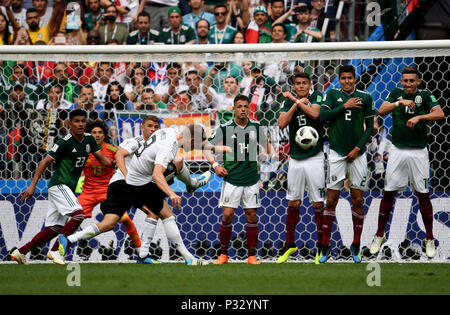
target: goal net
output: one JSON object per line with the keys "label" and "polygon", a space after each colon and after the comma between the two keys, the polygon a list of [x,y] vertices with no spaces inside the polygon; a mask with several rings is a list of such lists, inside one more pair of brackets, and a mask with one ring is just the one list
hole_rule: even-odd
{"label": "goal net", "polygon": [[[423,77],[420,88],[431,90],[447,116],[449,112],[450,41],[399,42],[290,44],[159,46],[1,46],[0,52],[2,56],[0,90],[0,261],[9,262],[11,251],[29,242],[43,227],[48,206],[47,186],[54,164],[43,174],[33,198],[27,202],[20,201],[20,193],[27,188],[39,163],[57,140],[68,132],[67,121],[68,112],[77,106],[87,108],[90,119],[102,118],[107,124],[110,142],[116,146],[125,139],[139,135],[142,118],[149,114],[158,116],[162,127],[178,128],[193,122],[201,123],[209,135],[221,124],[233,118],[232,99],[238,93],[249,95],[251,102],[251,117],[260,121],[263,130],[270,138],[280,157],[274,160],[261,155],[259,162],[261,207],[258,211],[259,237],[257,255],[262,261],[276,261],[285,238],[287,167],[289,149],[287,128],[281,131],[277,123],[283,91],[291,91],[293,75],[300,71],[310,74],[315,90],[324,93],[331,88],[338,87],[337,72],[340,65],[351,64],[356,68],[357,88],[371,93],[376,110],[394,87],[400,87],[401,69],[406,66],[416,66]],[[391,138],[392,117],[388,115],[377,119],[380,126],[368,145],[369,188],[364,195],[365,217],[361,242],[364,260],[425,261],[424,248],[425,232],[416,196],[409,188],[398,195],[387,229],[388,241],[377,257],[370,256],[368,248],[377,228],[378,213],[384,186],[384,176]],[[182,209],[174,212],[185,246],[196,256],[209,260],[217,259],[220,251],[219,232],[222,209],[218,207],[222,179],[214,174],[209,182],[192,194],[187,193],[184,185],[177,178],[171,187],[182,196]],[[438,246],[434,261],[448,262],[450,257],[450,190],[449,121],[429,122],[428,146],[430,161],[430,194],[434,212],[433,232]],[[136,252],[123,226],[120,222],[113,230],[72,246],[67,259],[75,261],[132,261]],[[336,220],[331,234],[332,261],[351,261],[349,248],[353,237],[350,196],[347,190],[342,192],[336,211]],[[316,230],[312,205],[305,194],[295,237],[299,252],[288,261],[312,261],[315,255]],[[232,262],[246,259],[246,223],[242,208],[238,208],[235,213],[229,255]],[[152,256],[166,262],[181,261],[180,255],[165,236],[163,225],[159,221],[151,249]],[[194,177],[211,169],[201,152],[180,152]],[[52,242],[27,254],[30,261],[44,261]],[[132,208],[129,213],[141,235],[145,216],[143,212]],[[104,217],[97,205],[90,217],[80,227],[100,221]],[[170,69],[176,69],[174,77]]]}

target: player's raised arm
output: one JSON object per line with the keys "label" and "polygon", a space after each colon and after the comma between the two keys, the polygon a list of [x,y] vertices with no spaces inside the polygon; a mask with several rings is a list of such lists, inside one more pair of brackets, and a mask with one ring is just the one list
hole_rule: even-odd
{"label": "player's raised arm", "polygon": [[23,192],[22,191],[21,201],[23,202],[29,200],[33,195],[35,191],[37,184],[38,181],[44,172],[47,168],[53,161],[54,160],[50,155],[46,155],[46,156],[39,164],[37,169],[34,174],[31,182],[28,188]]}
{"label": "player's raised arm", "polygon": [[167,194],[172,203],[172,207],[175,209],[179,209],[181,206],[181,197],[176,194],[170,187],[167,182],[165,178],[164,173],[166,169],[162,165],[158,164],[155,164],[154,169],[152,175],[152,177],[155,183],[158,187],[160,189],[165,193]]}

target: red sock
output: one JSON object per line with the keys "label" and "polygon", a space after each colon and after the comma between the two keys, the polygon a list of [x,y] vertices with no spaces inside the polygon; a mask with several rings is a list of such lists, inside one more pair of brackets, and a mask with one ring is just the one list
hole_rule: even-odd
{"label": "red sock", "polygon": [[54,226],[50,227],[45,228],[34,236],[32,240],[19,249],[20,254],[26,254],[33,249],[37,247],[39,247],[48,242],[58,235],[61,229],[61,226]]}
{"label": "red sock", "polygon": [[419,209],[422,216],[422,217],[426,232],[426,239],[430,240],[434,240],[433,231],[433,210],[431,202],[429,198],[429,194],[427,193],[416,193],[419,200]]}
{"label": "red sock", "polygon": [[300,211],[300,209],[295,207],[289,206],[288,207],[286,222],[286,244],[294,244],[295,240],[295,235],[296,227],[299,221]]}
{"label": "red sock", "polygon": [[314,214],[316,226],[317,236],[317,245],[319,246],[323,245],[322,244],[323,227],[322,229],[323,222],[323,211],[324,213],[323,207],[321,208],[314,209]]}
{"label": "red sock", "polygon": [[378,228],[376,234],[376,236],[381,237],[384,235],[385,228],[387,224],[390,214],[393,208],[394,200],[396,193],[395,191],[385,191],[382,199],[380,205],[378,220]]}
{"label": "red sock", "polygon": [[120,220],[124,226],[127,232],[135,247],[136,248],[140,248],[141,246],[141,241],[139,236],[135,225],[127,213],[125,213]]}
{"label": "red sock", "polygon": [[335,210],[332,210],[324,209],[323,213],[322,234],[322,245],[329,245],[330,243],[331,233],[333,225],[335,218]]}
{"label": "red sock", "polygon": [[220,227],[219,237],[220,241],[221,253],[227,255],[228,249],[229,244],[232,232],[232,223],[228,224],[224,223],[222,219],[222,221]]}
{"label": "red sock", "polygon": [[[60,232],[60,234],[65,234],[63,235],[68,236],[74,233],[81,224],[83,221],[85,217],[83,210],[78,210],[74,212],[73,212],[70,219],[62,228]],[[51,249],[53,251],[59,250],[58,249],[59,245],[59,241],[57,239]]]}
{"label": "red sock", "polygon": [[364,215],[363,215],[356,213],[353,209],[352,214],[353,229],[354,235],[353,244],[360,244],[360,242],[363,226],[364,219]]}
{"label": "red sock", "polygon": [[257,222],[255,223],[251,223],[247,222],[246,233],[247,240],[248,256],[255,256],[256,254],[256,250],[258,239],[258,226]]}

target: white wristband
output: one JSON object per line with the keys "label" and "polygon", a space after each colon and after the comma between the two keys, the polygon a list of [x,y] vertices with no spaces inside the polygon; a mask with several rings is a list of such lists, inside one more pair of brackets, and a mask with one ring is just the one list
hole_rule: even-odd
{"label": "white wristband", "polygon": [[300,100],[298,98],[295,103],[297,106],[300,102]]}
{"label": "white wristband", "polygon": [[400,104],[399,103],[399,102],[400,101],[397,101],[394,103],[397,108]]}
{"label": "white wristband", "polygon": [[219,164],[217,161],[212,164],[212,168],[215,169],[215,167],[219,166]]}

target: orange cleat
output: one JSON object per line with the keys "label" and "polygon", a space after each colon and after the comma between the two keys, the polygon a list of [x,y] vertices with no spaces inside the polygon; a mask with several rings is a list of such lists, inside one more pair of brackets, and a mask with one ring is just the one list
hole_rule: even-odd
{"label": "orange cleat", "polygon": [[262,264],[257,260],[256,256],[249,256],[248,259],[247,264],[253,264],[257,265],[258,264]]}
{"label": "orange cleat", "polygon": [[221,254],[218,259],[213,263],[218,265],[222,264],[228,264],[228,256],[224,254]]}

